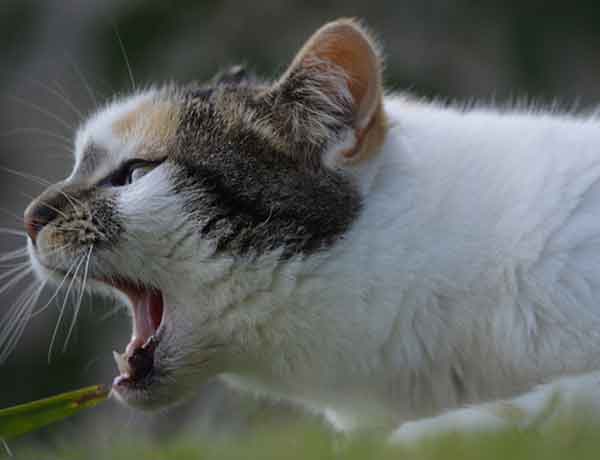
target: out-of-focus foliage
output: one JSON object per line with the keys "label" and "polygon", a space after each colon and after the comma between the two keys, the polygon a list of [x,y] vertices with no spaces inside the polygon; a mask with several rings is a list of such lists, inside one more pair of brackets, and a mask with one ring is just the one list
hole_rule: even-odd
{"label": "out-of-focus foliage", "polygon": [[57,459],[66,460],[164,460],[246,460],[250,459],[273,460],[335,460],[390,460],[394,459],[415,460],[528,460],[536,459],[551,460],[597,460],[600,450],[600,439],[597,435],[598,425],[562,424],[547,432],[541,437],[539,433],[510,431],[496,434],[451,435],[401,447],[388,445],[383,437],[375,434],[351,438],[337,437],[321,427],[303,424],[284,427],[267,426],[237,438],[233,443],[231,439],[214,440],[204,437],[176,436],[167,442],[158,442],[154,439],[133,437],[128,434],[115,437],[108,443],[95,441],[87,442],[63,440],[51,448],[37,446],[25,448],[20,452],[24,458],[43,460]]}

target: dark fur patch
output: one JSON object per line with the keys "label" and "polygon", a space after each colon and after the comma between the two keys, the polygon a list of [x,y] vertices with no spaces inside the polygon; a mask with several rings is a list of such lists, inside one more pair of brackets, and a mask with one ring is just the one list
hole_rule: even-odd
{"label": "dark fur patch", "polygon": [[[259,255],[274,249],[282,249],[284,258],[299,254],[309,254],[329,247],[345,233],[360,211],[361,201],[358,191],[349,180],[341,174],[322,167],[310,167],[304,159],[306,151],[282,151],[280,139],[272,139],[264,132],[277,132],[286,127],[277,124],[277,117],[270,121],[266,116],[270,109],[257,95],[265,88],[259,85],[242,84],[220,86],[189,91],[186,95],[178,132],[176,154],[169,159],[179,166],[181,173],[177,187],[179,191],[186,190],[193,197],[187,204],[187,210],[201,222],[200,233],[216,241],[216,251],[236,255]],[[314,149],[314,144],[291,143],[289,149]],[[260,124],[253,117],[260,114]]]}

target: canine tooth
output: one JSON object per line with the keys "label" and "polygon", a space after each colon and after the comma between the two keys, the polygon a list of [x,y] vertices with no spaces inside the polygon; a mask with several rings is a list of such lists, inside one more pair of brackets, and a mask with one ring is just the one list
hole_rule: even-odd
{"label": "canine tooth", "polygon": [[158,343],[158,341],[154,335],[151,335],[147,340],[142,346],[142,349],[147,349],[148,347],[155,348]]}
{"label": "canine tooth", "polygon": [[127,360],[125,359],[123,355],[115,351],[113,351],[113,356],[120,374],[128,374],[129,372],[129,365],[127,364]]}

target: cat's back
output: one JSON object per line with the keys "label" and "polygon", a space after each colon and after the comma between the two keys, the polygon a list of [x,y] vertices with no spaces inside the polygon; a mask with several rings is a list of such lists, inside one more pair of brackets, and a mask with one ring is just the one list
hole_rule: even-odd
{"label": "cat's back", "polygon": [[[475,107],[467,108],[417,102],[401,98],[390,98],[387,102],[386,108],[391,120],[390,140],[387,145],[379,180],[373,188],[372,201],[383,201],[386,195],[407,193],[405,182],[410,181],[411,204],[405,205],[415,226],[426,227],[425,238],[433,232],[445,237],[440,240],[459,246],[485,244],[526,265],[537,263],[550,252],[564,251],[571,245],[591,240],[600,233],[600,120],[591,116],[579,116],[532,109],[525,111]],[[397,198],[389,200],[392,208]]]}
{"label": "cat's back", "polygon": [[[401,185],[394,185],[390,177],[395,174],[399,181],[410,180],[411,203],[401,200],[406,217],[396,229],[384,231],[399,234],[401,261],[396,280],[412,280],[413,311],[424,311],[432,305],[441,322],[455,327],[441,327],[437,333],[442,344],[453,343],[483,368],[503,365],[512,382],[542,381],[553,375],[592,369],[599,364],[600,340],[600,121],[593,116],[579,116],[539,110],[503,110],[492,108],[464,108],[422,103],[399,98],[388,100],[387,110],[390,115],[394,149],[387,151],[389,166],[382,173],[380,198],[384,199],[394,187],[406,194]],[[465,319],[468,315],[478,329],[465,340]],[[503,378],[494,372],[489,372],[501,387]],[[431,326],[423,319],[422,336]],[[388,210],[395,207],[390,198]],[[482,353],[475,353],[473,347],[479,347]]]}

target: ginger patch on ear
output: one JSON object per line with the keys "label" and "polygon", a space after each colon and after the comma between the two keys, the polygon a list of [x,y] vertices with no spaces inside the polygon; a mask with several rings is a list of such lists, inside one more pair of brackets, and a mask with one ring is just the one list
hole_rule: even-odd
{"label": "ginger patch on ear", "polygon": [[[175,103],[168,101],[156,101],[150,100],[143,102],[137,107],[118,120],[113,125],[113,131],[125,141],[134,140],[139,140],[140,144],[155,148],[168,145],[175,137],[179,121],[179,109]],[[152,149],[148,149],[148,156],[152,155]]]}
{"label": "ginger patch on ear", "polygon": [[358,162],[367,160],[377,153],[383,144],[388,130],[388,124],[385,112],[380,104],[373,115],[368,125],[364,128],[355,131],[356,135],[356,143],[352,148],[341,151],[340,154],[343,158],[344,162],[352,164]]}

